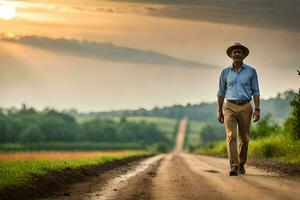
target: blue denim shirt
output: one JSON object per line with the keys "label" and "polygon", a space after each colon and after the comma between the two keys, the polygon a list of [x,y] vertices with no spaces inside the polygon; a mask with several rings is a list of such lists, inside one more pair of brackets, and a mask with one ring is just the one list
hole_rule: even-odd
{"label": "blue denim shirt", "polygon": [[252,100],[251,96],[259,96],[260,94],[257,74],[255,69],[252,67],[243,63],[239,71],[237,73],[234,69],[232,64],[228,67],[222,70],[222,72],[219,79],[219,89],[217,95],[218,96],[222,96],[226,98],[224,99],[231,100]]}

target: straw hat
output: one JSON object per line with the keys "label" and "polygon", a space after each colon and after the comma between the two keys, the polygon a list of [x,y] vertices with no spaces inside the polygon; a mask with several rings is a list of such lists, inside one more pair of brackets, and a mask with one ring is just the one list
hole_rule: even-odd
{"label": "straw hat", "polygon": [[238,48],[238,49],[242,49],[244,51],[245,55],[246,58],[249,54],[249,49],[245,46],[240,43],[236,43],[232,45],[233,46],[228,47],[226,52],[229,57],[231,57],[231,54],[232,50]]}

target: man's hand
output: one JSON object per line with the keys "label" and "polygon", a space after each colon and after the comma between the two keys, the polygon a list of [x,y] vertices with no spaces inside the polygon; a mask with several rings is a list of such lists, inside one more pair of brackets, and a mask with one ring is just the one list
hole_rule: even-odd
{"label": "man's hand", "polygon": [[[256,110],[256,109],[254,110],[253,115],[253,122],[257,122],[259,120],[260,116],[260,110]],[[255,105],[255,108],[258,108],[259,108],[260,104],[260,96],[253,96]]]}
{"label": "man's hand", "polygon": [[224,118],[223,111],[221,110],[217,112],[217,117],[218,121],[222,124],[224,123]]}
{"label": "man's hand", "polygon": [[223,96],[218,96],[218,102],[217,100],[218,104],[218,108],[217,117],[218,121],[222,124],[224,123],[223,106],[224,98]]}
{"label": "man's hand", "polygon": [[254,110],[253,115],[253,122],[257,122],[260,118],[260,111],[256,110]]}

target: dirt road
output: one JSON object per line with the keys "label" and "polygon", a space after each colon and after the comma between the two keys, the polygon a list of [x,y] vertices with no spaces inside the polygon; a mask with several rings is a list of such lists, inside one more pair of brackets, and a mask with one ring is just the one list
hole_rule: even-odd
{"label": "dirt road", "polygon": [[143,199],[166,200],[177,200],[222,199],[241,199],[246,200],[251,199],[258,200],[262,199],[267,200],[282,199],[300,199],[300,177],[282,176],[275,174],[269,173],[246,165],[247,174],[234,177],[228,177],[229,163],[227,159],[218,158],[188,154],[181,151],[185,134],[185,130],[187,121],[184,118],[180,123],[176,144],[173,152],[155,156],[133,164],[129,167],[121,168],[102,174],[86,182],[70,186],[68,190],[59,193],[52,199],[80,199],[103,200],[132,200]]}

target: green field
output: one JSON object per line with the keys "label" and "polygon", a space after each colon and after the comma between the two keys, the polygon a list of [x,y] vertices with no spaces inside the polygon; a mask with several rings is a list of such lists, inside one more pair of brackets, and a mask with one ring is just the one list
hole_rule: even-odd
{"label": "green field", "polygon": [[201,144],[200,135],[200,131],[201,131],[204,126],[205,128],[206,123],[199,121],[193,120],[189,120],[188,123],[187,134],[186,132],[185,148],[189,149],[187,150],[192,150],[195,148],[199,147]]}
{"label": "green field", "polygon": [[[35,153],[39,156],[33,159],[24,158],[24,155],[21,153],[14,154],[8,153],[4,155],[2,154],[0,158],[0,189],[4,187],[11,186],[20,185],[34,177],[46,174],[53,171],[61,170],[68,167],[73,169],[76,168],[89,165],[97,165],[102,164],[109,161],[118,160],[128,158],[134,156],[144,156],[151,153],[144,151],[122,151],[124,152],[119,152],[103,153],[99,152],[99,155],[89,156],[89,152],[83,152],[81,157],[72,158],[72,153],[67,153],[63,152],[61,156],[57,159],[47,159],[47,152],[39,153]],[[33,157],[37,155],[32,154]],[[11,157],[15,157],[12,160]]]}
{"label": "green field", "polygon": [[[130,116],[132,117],[126,117],[127,120],[131,122],[139,122],[144,121],[147,123],[153,123],[157,125],[160,131],[165,132],[171,132],[174,130],[174,126],[176,125],[177,120],[175,119],[160,117],[135,116]],[[119,117],[113,117],[111,118],[107,118],[105,119],[110,119],[116,121],[116,122],[120,121],[121,118]]]}
{"label": "green field", "polygon": [[[178,120],[169,118],[159,117],[135,116],[131,116],[133,117],[126,117],[126,119],[130,122],[139,122],[144,121],[147,123],[152,123],[156,125],[161,132],[165,134],[168,139],[173,142],[174,142],[174,138],[176,134],[177,130],[177,128]],[[112,118],[108,118],[118,122],[120,119],[120,117],[114,117]]]}
{"label": "green field", "polygon": [[145,117],[140,116],[136,117],[128,117],[127,119],[128,121],[137,122],[144,121],[147,123],[152,123],[156,124],[159,130],[166,135],[166,136],[170,141],[174,141],[174,138],[176,134],[177,129],[176,126],[177,120],[168,118],[156,117]]}
{"label": "green field", "polygon": [[[161,145],[160,141],[150,146],[145,146],[141,143],[129,143],[95,142],[87,141],[85,142],[49,142],[19,143],[5,143],[0,145],[0,188],[12,185],[20,185],[34,177],[46,174],[53,171],[61,170],[65,168],[76,168],[91,165],[102,164],[109,161],[123,159],[135,156],[143,156],[153,154],[155,149],[159,149],[170,148]],[[169,140],[168,144],[171,148],[177,132],[178,120],[173,119],[154,117],[129,117],[125,119],[129,122],[139,122],[144,121],[147,123],[152,123],[156,125],[160,132],[166,135]],[[58,151],[65,155],[70,155],[65,158],[55,159],[49,158],[49,155]],[[25,153],[28,156],[41,154],[40,150],[44,151],[45,156],[32,159],[23,159]],[[96,150],[100,150],[105,153],[106,154],[92,157],[90,155]],[[126,153],[113,153],[109,154],[109,150],[127,150],[125,151],[118,151],[121,152],[128,152]],[[72,154],[83,153],[82,157],[72,158]],[[113,118],[114,121],[119,121],[121,118]],[[197,127],[198,123],[193,123],[193,127]],[[17,157],[12,160],[11,157]]]}
{"label": "green field", "polygon": [[157,125],[159,130],[165,133],[169,133],[174,131],[174,128],[176,124],[177,120],[168,118],[156,117],[146,117],[138,116],[136,117],[128,117],[127,120],[130,121],[137,122],[144,121],[148,123],[153,123]]}

